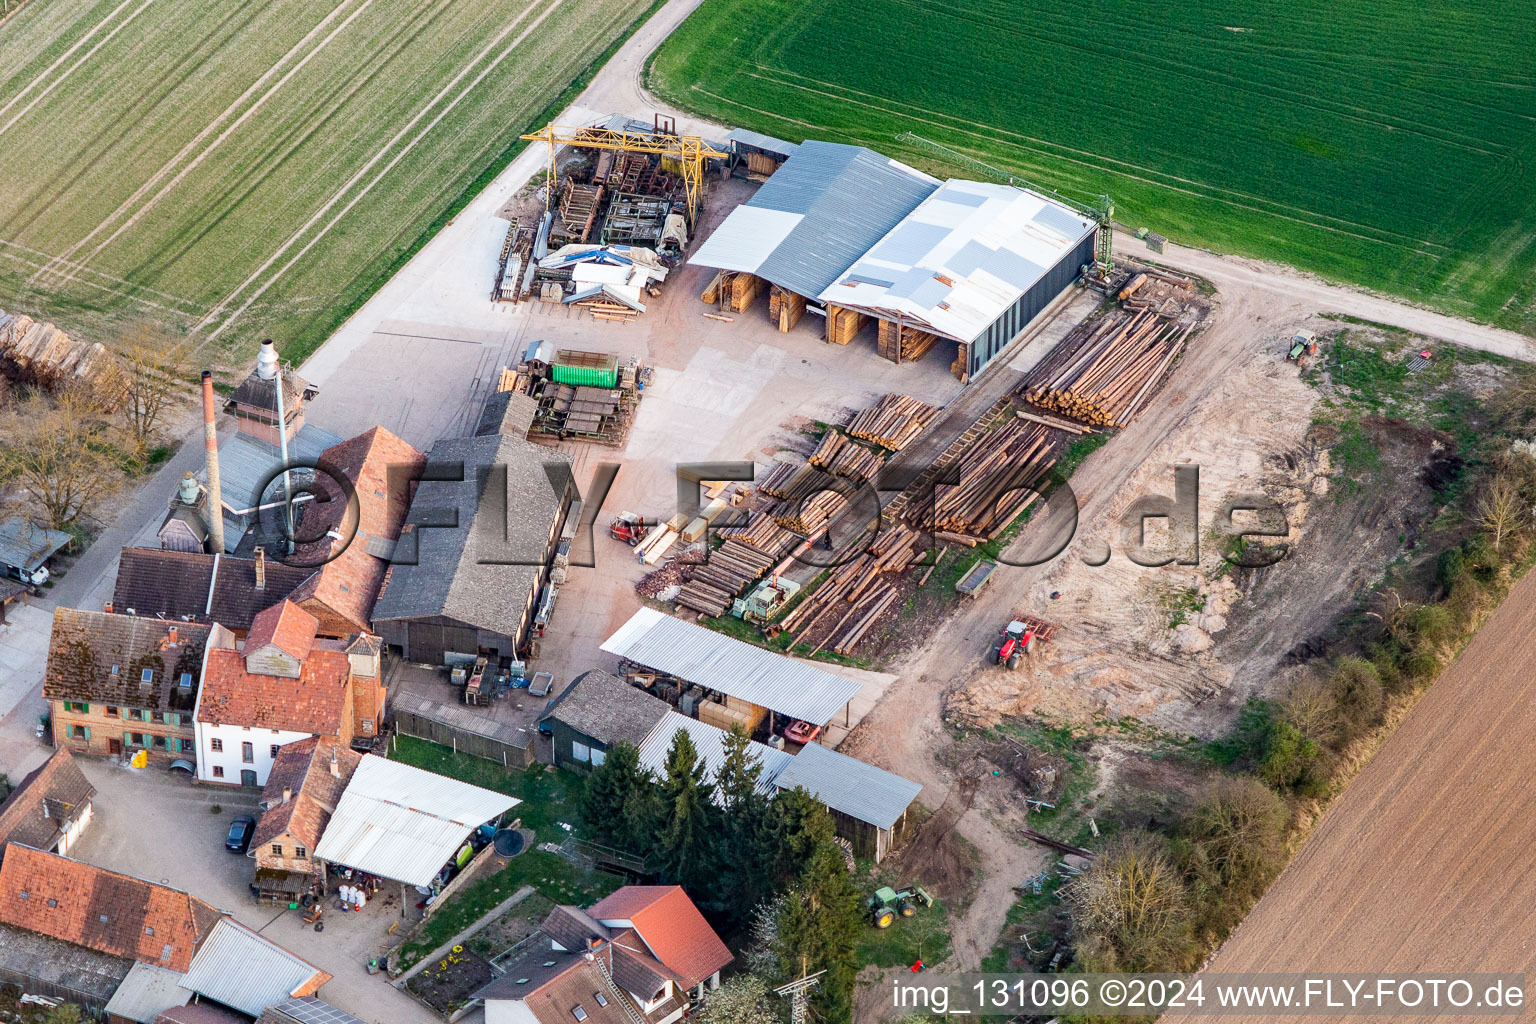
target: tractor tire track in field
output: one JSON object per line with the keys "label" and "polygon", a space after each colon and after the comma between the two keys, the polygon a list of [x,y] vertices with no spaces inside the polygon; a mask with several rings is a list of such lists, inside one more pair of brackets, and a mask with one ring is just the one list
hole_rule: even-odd
{"label": "tractor tire track in field", "polygon": [[[987,133],[958,127],[955,123],[917,116],[909,112],[870,102],[850,98],[848,89],[840,94],[814,88],[764,74],[745,72],[747,76],[772,84],[864,107],[894,116],[907,118],[950,131],[957,132],[1037,154],[1054,160],[1072,163],[1102,172],[1116,175],[1157,187],[1288,221],[1381,245],[1396,245],[1392,239],[1373,236],[1283,213],[1248,202],[1242,202],[1211,193],[1231,190],[1141,167],[1098,154],[1072,149],[990,126]],[[1380,231],[1416,245],[1443,248],[1440,244],[1385,231]],[[1189,187],[1176,186],[1145,176],[1151,174],[1186,182]],[[1041,145],[1082,155],[1071,157],[1037,148]],[[1444,255],[1417,249],[1416,253],[1438,261]],[[1002,140],[997,136],[1009,136],[1029,140],[1033,145]],[[743,105],[700,89],[701,94],[739,106]],[[1339,220],[1314,211],[1298,211],[1327,220]],[[1257,203],[1269,203],[1281,209],[1295,208],[1254,197]],[[1119,168],[1134,168],[1137,174]],[[1197,191],[1201,188],[1213,190],[1209,192]],[[1357,225],[1367,230],[1375,230],[1363,225]]]}
{"label": "tractor tire track in field", "polygon": [[360,76],[339,81],[309,109],[292,118],[290,126],[248,157],[245,162],[250,168],[245,174],[231,177],[223,190],[203,198],[209,212],[185,227],[145,261],[126,271],[141,277],[153,278],[186,255],[207,235],[253,195],[273,174],[286,166],[289,160],[327,126],[356,95],[389,69],[391,65],[447,8],[444,4],[418,6],[411,20],[401,21],[381,49],[368,54],[355,63],[365,71]]}
{"label": "tractor tire track in field", "polygon": [[[194,331],[206,330],[220,314],[269,269],[317,223],[408,133],[534,10],[531,4],[516,17],[382,147],[302,226],[267,260],[196,325]],[[390,160],[379,173],[370,181],[285,264],[270,277],[237,309],[206,337],[210,343],[226,330],[338,223],[402,159],[439,123],[556,10],[565,0],[552,0],[521,33]]]}
{"label": "tractor tire track in field", "polygon": [[[133,301],[149,309],[158,310],[179,321],[189,321],[198,314],[198,308],[194,306],[193,311],[177,309],[144,297],[137,293],[142,289],[130,282],[124,282],[118,287],[89,280],[83,279],[77,284],[95,289],[105,294]],[[30,270],[38,266],[40,262],[4,248],[0,248],[0,258],[24,265]],[[15,244],[0,240],[0,247],[9,247]]]}
{"label": "tractor tire track in field", "polygon": [[[135,0],[124,0],[89,30],[52,63],[18,91],[10,100],[0,107],[0,117],[2,117],[34,88],[51,76],[53,72],[125,8],[132,4]],[[12,15],[20,12],[19,7]]]}
{"label": "tractor tire track in field", "polygon": [[[60,264],[70,259],[102,231],[133,209],[133,213],[76,265],[81,266],[93,259],[124,232],[130,229],[236,131],[260,110],[266,102],[296,75],[374,1],[365,0],[338,26],[305,53],[281,78],[258,97],[146,202],[139,202],[200,146],[287,63],[311,43],[353,0],[343,0],[321,20],[234,101],[146,181],[106,219],[84,237],[59,255]],[[44,269],[43,274],[56,273],[52,267]],[[74,276],[72,272],[65,275],[62,284]]]}
{"label": "tractor tire track in field", "polygon": [[[55,179],[40,183],[31,196],[18,206],[15,213],[0,229],[8,235],[19,237],[62,202],[61,198],[112,154],[114,147],[125,139],[133,138],[180,82],[183,70],[209,59],[222,48],[221,35],[226,43],[231,35],[238,35],[263,9],[250,6],[233,9],[198,39],[184,48],[176,63],[165,74],[146,84],[129,106],[136,114],[130,119],[121,119],[104,124],[92,137],[80,145],[77,158],[71,161],[71,175],[63,180]],[[229,35],[224,32],[241,13],[245,19]],[[209,47],[209,58],[201,57],[205,47]],[[87,160],[82,156],[87,153],[94,153]],[[27,282],[36,287],[36,279]]]}
{"label": "tractor tire track in field", "polygon": [[[149,286],[91,268],[84,268],[86,274],[110,284],[135,289],[146,294],[156,296],[171,303],[185,307],[195,315],[201,315],[207,308],[198,303]],[[28,255],[24,257],[12,256],[13,260],[24,263],[34,269],[42,267],[54,258],[52,254],[0,237],[0,246]],[[82,278],[78,283],[100,288],[98,283]]]}
{"label": "tractor tire track in field", "polygon": [[[97,52],[152,4],[155,0],[145,0],[125,19],[117,25],[89,50],[67,69],[57,76],[25,106],[0,127],[0,137],[4,134],[91,58]],[[43,78],[49,75],[71,53],[81,45],[105,23],[106,19],[37,78],[0,110],[1,117]],[[133,0],[125,0],[124,4],[113,10],[113,15]]]}

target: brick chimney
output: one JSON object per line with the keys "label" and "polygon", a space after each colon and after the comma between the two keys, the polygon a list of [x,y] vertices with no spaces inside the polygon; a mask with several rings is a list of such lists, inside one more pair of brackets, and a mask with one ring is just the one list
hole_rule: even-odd
{"label": "brick chimney", "polygon": [[265,590],[265,552],[263,546],[255,546],[253,553],[255,579],[254,590]]}
{"label": "brick chimney", "polygon": [[292,791],[290,786],[284,786],[282,793],[282,798],[281,803],[286,804],[292,799]]}
{"label": "brick chimney", "polygon": [[329,766],[332,777],[339,779],[340,775],[339,759],[337,753],[336,747],[333,745]]}
{"label": "brick chimney", "polygon": [[168,632],[169,643],[175,645],[179,643],[179,628],[176,626],[171,626]]}
{"label": "brick chimney", "polygon": [[212,553],[219,554],[225,552],[220,479],[214,397],[211,371],[204,370],[201,378],[206,468],[208,483],[208,501],[205,511]]}

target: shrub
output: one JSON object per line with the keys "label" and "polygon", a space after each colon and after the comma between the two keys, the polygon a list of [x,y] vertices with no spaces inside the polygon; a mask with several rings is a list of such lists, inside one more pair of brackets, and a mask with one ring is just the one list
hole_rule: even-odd
{"label": "shrub", "polygon": [[1164,838],[1142,830],[1117,835],[1097,857],[1089,870],[1062,890],[1076,932],[1078,959],[1088,971],[1180,971],[1192,966],[1198,954],[1188,916],[1189,899],[1186,884],[1174,863]]}
{"label": "shrub", "polygon": [[1436,570],[1436,579],[1444,592],[1449,593],[1465,577],[1467,570],[1465,556],[1459,547],[1452,547],[1442,552],[1438,560]]}
{"label": "shrub", "polygon": [[1294,725],[1280,720],[1271,727],[1266,756],[1258,768],[1258,774],[1264,781],[1278,789],[1294,789],[1299,792],[1311,794],[1320,790],[1325,776],[1323,751],[1316,742],[1304,736]]}
{"label": "shrub", "polygon": [[1350,656],[1339,659],[1329,677],[1329,686],[1337,707],[1340,741],[1346,741],[1375,726],[1379,720],[1383,704],[1383,686],[1374,665],[1363,658]]}
{"label": "shrub", "polygon": [[1328,682],[1314,674],[1310,673],[1298,681],[1282,705],[1282,718],[1304,735],[1320,742],[1331,744],[1337,740],[1341,726],[1339,702],[1334,690]]}

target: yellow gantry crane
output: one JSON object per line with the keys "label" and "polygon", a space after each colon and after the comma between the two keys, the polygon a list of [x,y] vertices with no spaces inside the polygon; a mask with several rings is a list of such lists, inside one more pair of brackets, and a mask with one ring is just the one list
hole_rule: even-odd
{"label": "yellow gantry crane", "polygon": [[706,160],[727,158],[729,154],[717,151],[699,137],[655,131],[651,132],[621,131],[595,127],[569,127],[550,124],[540,131],[522,136],[523,140],[547,142],[549,159],[548,173],[549,195],[552,204],[557,175],[555,154],[558,147],[565,145],[594,149],[624,151],[658,155],[679,161],[684,182],[689,228],[694,225],[702,189],[704,167]]}

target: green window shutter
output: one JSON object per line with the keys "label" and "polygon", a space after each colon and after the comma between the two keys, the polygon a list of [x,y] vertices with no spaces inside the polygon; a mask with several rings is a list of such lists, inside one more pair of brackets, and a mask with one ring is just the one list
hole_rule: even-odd
{"label": "green window shutter", "polygon": [[165,718],[167,724],[175,726],[180,724],[180,717],[178,713],[166,713]]}
{"label": "green window shutter", "polygon": [[123,734],[123,742],[125,747],[132,745],[131,738],[131,733],[126,730]]}
{"label": "green window shutter", "polygon": [[90,737],[90,727],[88,726],[79,727],[83,733],[83,738],[89,741]]}
{"label": "green window shutter", "polygon": [[90,705],[87,703],[81,703],[81,709],[82,713],[90,713]]}

